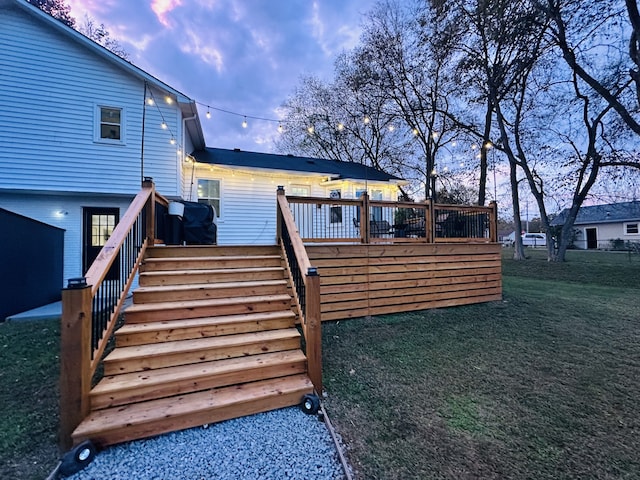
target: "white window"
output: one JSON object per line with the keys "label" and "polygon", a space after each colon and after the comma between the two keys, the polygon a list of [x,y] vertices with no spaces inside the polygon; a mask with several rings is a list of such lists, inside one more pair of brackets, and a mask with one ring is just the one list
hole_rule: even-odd
{"label": "white window", "polygon": [[309,196],[310,194],[310,186],[291,185],[288,190],[292,196]]}
{"label": "white window", "polygon": [[125,139],[124,134],[124,110],[118,107],[104,106],[96,106],[96,119],[95,140],[101,142],[119,144],[123,144]]}
{"label": "white window", "polygon": [[639,223],[626,223],[625,226],[625,233],[628,235],[636,235],[640,233],[639,227]]}
{"label": "white window", "polygon": [[219,218],[221,213],[220,204],[220,180],[204,179],[198,179],[198,202],[208,204],[214,207],[217,217]]}

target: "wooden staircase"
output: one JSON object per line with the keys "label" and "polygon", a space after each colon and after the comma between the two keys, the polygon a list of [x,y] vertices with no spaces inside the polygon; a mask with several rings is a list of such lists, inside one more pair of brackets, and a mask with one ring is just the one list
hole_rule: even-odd
{"label": "wooden staircase", "polygon": [[313,386],[307,375],[307,359],[302,351],[288,279],[278,247],[154,247],[149,249],[140,270],[139,287],[133,294],[133,304],[125,310],[125,324],[115,332],[116,346],[103,360],[104,376],[90,392],[91,413],[72,433],[74,444],[88,438],[98,445],[108,445],[297,404],[305,394],[313,392]]}

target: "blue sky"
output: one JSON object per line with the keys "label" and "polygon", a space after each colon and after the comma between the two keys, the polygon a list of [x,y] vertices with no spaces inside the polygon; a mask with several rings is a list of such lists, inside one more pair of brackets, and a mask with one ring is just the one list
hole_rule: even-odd
{"label": "blue sky", "polygon": [[374,6],[373,0],[66,0],[79,24],[86,14],[103,24],[130,54],[130,61],[206,106],[199,108],[207,146],[269,152],[273,150],[273,139],[278,135],[276,123],[247,119],[248,128],[242,128],[243,117],[211,110],[211,119],[206,119],[207,105],[249,116],[279,119],[278,108],[299,82],[300,76],[312,74],[327,80],[331,78],[336,55],[355,46],[358,41],[364,14]]}

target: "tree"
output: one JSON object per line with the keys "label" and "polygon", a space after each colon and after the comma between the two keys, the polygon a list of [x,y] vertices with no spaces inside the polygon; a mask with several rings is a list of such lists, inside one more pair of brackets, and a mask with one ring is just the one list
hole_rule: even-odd
{"label": "tree", "polygon": [[71,15],[69,6],[64,3],[64,0],[26,0],[31,4],[37,7],[73,29],[75,26],[75,20]]}
{"label": "tree", "polygon": [[102,22],[99,26],[93,18],[85,14],[82,24],[78,26],[78,31],[90,39],[106,48],[112,52],[125,60],[129,60],[129,54],[120,44],[118,40],[110,36],[110,34]]}

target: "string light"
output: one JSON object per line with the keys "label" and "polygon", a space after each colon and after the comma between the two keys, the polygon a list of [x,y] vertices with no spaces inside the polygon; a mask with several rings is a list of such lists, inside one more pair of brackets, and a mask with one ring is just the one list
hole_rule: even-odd
{"label": "string light", "polygon": [[278,126],[278,131],[279,133],[283,133],[284,129],[281,123]]}
{"label": "string light", "polygon": [[152,97],[150,97],[147,99],[147,103],[149,106],[153,106],[155,102],[154,101]]}
{"label": "string light", "polygon": [[245,115],[243,122],[242,123],[242,128],[247,128],[248,126],[247,120]]}
{"label": "string light", "polygon": [[173,99],[168,95],[166,96],[165,97],[165,102],[170,105],[173,103]]}
{"label": "string light", "polygon": [[211,118],[211,114],[209,109],[208,107],[206,114],[206,118],[209,119]]}
{"label": "string light", "polygon": [[339,122],[337,126],[337,130],[339,131],[343,131],[344,129],[344,124],[341,122]]}
{"label": "string light", "polygon": [[168,127],[167,124],[163,121],[162,120],[161,127],[161,128],[165,130],[169,128]]}
{"label": "string light", "polygon": [[434,140],[438,138],[439,134],[439,133],[434,131],[432,134],[432,137]]}
{"label": "string light", "polygon": [[173,145],[177,144],[176,143],[176,141],[174,137],[171,137],[170,143]]}
{"label": "string light", "polygon": [[473,150],[477,149],[477,143],[476,145],[475,143],[471,145],[471,149]]}
{"label": "string light", "polygon": [[368,125],[370,122],[370,118],[368,116],[364,116],[364,119],[363,120],[365,125]]}
{"label": "string light", "polygon": [[311,135],[313,135],[315,130],[313,126],[310,126],[307,128],[307,132]]}
{"label": "string light", "polygon": [[413,128],[412,132],[414,136],[416,136],[420,133],[419,132],[417,128]]}
{"label": "string light", "polygon": [[389,125],[388,128],[389,132],[393,132],[395,130],[395,126],[393,125]]}

